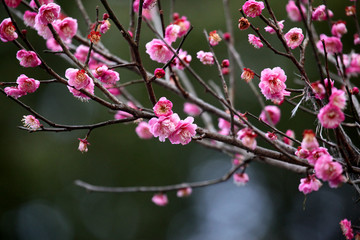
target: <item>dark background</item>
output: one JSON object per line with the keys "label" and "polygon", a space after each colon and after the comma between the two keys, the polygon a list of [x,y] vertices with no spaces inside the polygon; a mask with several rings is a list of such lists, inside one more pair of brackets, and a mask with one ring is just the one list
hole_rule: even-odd
{"label": "dark background", "polygon": [[[230,169],[230,157],[192,143],[186,146],[172,145],[168,142],[162,143],[156,139],[140,140],[134,132],[135,124],[114,125],[93,131],[89,139],[91,144],[88,153],[82,154],[77,150],[79,138],[85,137],[86,131],[59,133],[29,133],[17,128],[21,123],[22,116],[29,113],[2,94],[0,102],[1,117],[0,160],[0,239],[42,240],[95,239],[246,239],[343,239],[338,223],[344,217],[359,225],[359,205],[355,203],[357,196],[354,190],[347,184],[338,189],[330,189],[326,182],[319,192],[311,193],[306,199],[297,189],[301,176],[287,171],[258,163],[252,163],[248,170],[250,181],[245,187],[236,187],[231,181],[202,189],[196,189],[190,198],[178,199],[173,192],[168,193],[169,205],[165,207],[158,207],[151,202],[152,193],[113,194],[109,193],[89,193],[73,184],[77,178],[96,185],[113,186],[161,185],[218,178]],[[51,120],[65,124],[87,124],[113,119],[113,113],[92,102],[83,103],[75,99],[62,84],[41,85],[37,92],[20,99]],[[216,67],[202,66],[196,58],[196,52],[200,50],[208,51],[203,29],[225,31],[222,1],[184,0],[175,2],[176,11],[188,17],[194,28],[183,47],[194,58],[191,64],[204,79],[218,82]],[[288,75],[288,87],[301,88],[296,82],[297,72],[290,62],[271,53],[269,49],[254,49],[247,41],[248,31],[241,32],[237,30],[238,10],[245,1],[230,1],[236,45],[246,66],[259,73],[266,67],[282,67]],[[14,82],[21,73],[40,80],[50,79],[46,73],[39,69],[26,69],[21,67],[15,57],[17,49],[14,44],[0,42],[1,63],[0,68],[2,82]],[[282,118],[277,127],[283,131],[292,128],[300,141],[303,129],[315,129],[317,124],[313,116],[298,112],[295,118],[290,119],[290,111],[293,107],[285,103],[281,106]],[[257,115],[261,112],[259,105],[246,83],[240,80],[240,72],[237,68],[237,86],[236,107],[242,112],[249,111]],[[102,42],[117,55],[127,60],[129,51],[114,25],[102,38]],[[345,53],[351,52],[354,27],[350,19],[344,17],[345,4],[340,1],[329,1],[329,7],[335,12],[334,20],[345,19],[348,23],[349,33],[343,39]],[[285,7],[286,1],[270,1],[279,20],[285,19],[284,32],[295,26],[303,27],[300,23],[293,23],[286,16]],[[80,32],[85,36],[86,28],[74,1],[58,1],[65,13],[79,20]],[[128,23],[129,1],[108,1],[125,27]],[[141,39],[144,63],[149,72],[162,65],[151,62],[143,46],[155,36],[144,25],[144,33]],[[183,100],[156,86],[157,97],[165,96],[174,102],[174,109],[182,119],[187,116],[182,112]],[[45,53],[41,55],[64,77],[65,70],[70,66],[66,61]],[[147,107],[151,107],[143,85],[128,88]],[[308,75],[314,81],[319,80],[310,51],[307,60]],[[99,1],[86,0],[86,7],[94,20],[96,5],[100,6],[100,14],[105,13]],[[45,49],[45,42],[30,29],[28,35],[37,49]],[[132,73],[120,68],[121,83],[139,78]],[[219,60],[226,58],[226,48],[223,42],[215,48]],[[195,83],[200,96],[221,107]],[[316,29],[330,35],[326,22],[316,24]],[[169,23],[169,1],[163,1],[166,23]],[[255,18],[253,23],[262,29],[264,25]],[[0,10],[1,20],[7,16],[1,5]],[[277,48],[276,37],[267,35]],[[195,123],[202,127],[201,118],[196,118]],[[360,139],[355,138],[357,147]]]}

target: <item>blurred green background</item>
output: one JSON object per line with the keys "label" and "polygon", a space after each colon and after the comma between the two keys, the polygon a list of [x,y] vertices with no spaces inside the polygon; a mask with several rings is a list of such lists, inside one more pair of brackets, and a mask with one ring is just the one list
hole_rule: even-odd
{"label": "blurred green background", "polygon": [[[135,135],[135,124],[114,125],[91,132],[89,152],[83,155],[77,150],[79,138],[85,137],[86,131],[59,133],[31,133],[18,129],[22,116],[29,113],[2,94],[0,104],[1,113],[0,164],[0,239],[40,240],[101,239],[192,239],[343,239],[338,222],[346,217],[359,225],[360,207],[355,202],[357,195],[350,186],[345,185],[338,189],[330,189],[325,183],[320,191],[310,194],[305,201],[304,195],[296,189],[302,176],[259,163],[252,163],[248,170],[251,181],[244,187],[237,187],[231,182],[196,190],[190,198],[178,199],[173,192],[169,193],[169,205],[165,207],[155,206],[151,201],[152,193],[113,194],[107,193],[89,193],[73,184],[77,178],[96,185],[113,186],[163,185],[217,178],[222,176],[231,166],[229,157],[193,143],[186,146],[172,145],[168,142],[162,143],[155,139],[142,141]],[[75,99],[62,84],[42,85],[35,94],[30,94],[20,99],[51,120],[64,124],[89,124],[114,118],[112,113],[93,102],[83,103]],[[221,30],[225,33],[224,14],[221,0],[175,1],[175,10],[189,19],[195,28],[182,48],[194,57],[191,64],[204,79],[218,82],[216,67],[202,66],[196,58],[196,51],[208,49],[203,31]],[[247,43],[247,35],[251,30],[240,32],[237,28],[238,10],[245,1],[229,1],[235,34],[236,45],[246,66],[260,73],[263,68],[280,66],[285,69],[288,78],[287,85],[298,89],[301,85],[296,84],[297,72],[290,62],[273,54],[266,48],[256,50]],[[21,73],[36,79],[43,80],[50,78],[40,69],[27,69],[20,67],[15,57],[17,49],[14,44],[0,42],[1,65],[1,81],[13,83]],[[283,117],[277,127],[284,131],[292,127],[300,141],[303,129],[315,129],[317,123],[313,117],[300,112],[290,120],[291,105],[283,104],[281,108]],[[237,68],[236,108],[243,112],[249,111],[257,115],[261,112],[260,106],[247,85],[240,80],[240,72]],[[113,25],[109,32],[102,37],[102,42],[116,54],[128,60],[128,48]],[[86,28],[74,1],[58,1],[66,15],[79,19],[80,32],[85,36]],[[126,27],[128,22],[129,0],[109,1],[120,20]],[[295,26],[302,26],[287,19],[285,9],[286,1],[270,1],[279,19],[285,19],[285,31]],[[145,27],[141,38],[144,64],[149,71],[162,65],[151,62],[143,46],[154,37],[150,30]],[[348,21],[349,32],[353,33],[354,27],[350,19],[344,19],[344,3],[337,1],[328,1],[336,20],[341,19]],[[44,52],[43,56],[53,68],[63,76],[69,65],[66,61]],[[156,86],[157,97],[165,96],[173,101],[175,110],[183,119],[187,116],[182,112],[183,100]],[[150,107],[144,86],[140,85],[128,88],[146,107]],[[86,8],[95,20],[95,9],[98,5],[100,14],[105,13],[99,1],[85,0]],[[313,81],[319,80],[311,53],[309,52],[307,60],[308,74]],[[45,49],[45,42],[30,29],[27,34],[37,49]],[[138,78],[135,74],[120,68],[121,83]],[[214,49],[220,61],[228,55],[223,42]],[[352,33],[344,36],[344,53],[352,50]],[[200,86],[194,84],[200,96],[219,106],[216,102],[203,91]],[[167,23],[169,23],[169,1],[162,1]],[[318,30],[330,34],[326,22],[316,24]],[[264,25],[256,19],[251,21],[262,29]],[[2,19],[7,16],[2,5],[0,15]],[[201,118],[196,118],[195,123],[202,126]],[[278,47],[274,36],[268,38]],[[321,1],[315,1],[314,6],[318,5]]]}

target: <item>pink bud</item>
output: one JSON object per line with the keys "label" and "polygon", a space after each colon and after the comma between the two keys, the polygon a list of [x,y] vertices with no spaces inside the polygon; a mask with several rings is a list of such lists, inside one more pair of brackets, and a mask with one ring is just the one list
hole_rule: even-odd
{"label": "pink bud", "polygon": [[168,199],[166,194],[160,193],[159,194],[155,194],[152,198],[152,202],[157,205],[160,206],[166,206],[168,203]]}
{"label": "pink bud", "polygon": [[224,40],[229,41],[230,41],[231,37],[230,33],[226,32],[223,34],[223,36]]}
{"label": "pink bud", "polygon": [[182,197],[186,197],[190,196],[192,192],[192,188],[191,187],[187,187],[185,188],[179,189],[177,192],[177,197],[181,198]]}
{"label": "pink bud", "polygon": [[163,78],[165,76],[165,72],[164,69],[160,68],[156,68],[154,72],[155,77],[158,78]]}
{"label": "pink bud", "polygon": [[90,145],[90,144],[85,137],[85,139],[78,138],[79,142],[78,150],[83,153],[86,152],[88,152],[88,145]]}
{"label": "pink bud", "polygon": [[233,180],[236,185],[239,186],[243,186],[249,181],[249,177],[248,174],[244,173],[235,173],[233,176]]}
{"label": "pink bud", "polygon": [[353,87],[350,91],[352,95],[356,95],[359,94],[359,88],[355,87]]}

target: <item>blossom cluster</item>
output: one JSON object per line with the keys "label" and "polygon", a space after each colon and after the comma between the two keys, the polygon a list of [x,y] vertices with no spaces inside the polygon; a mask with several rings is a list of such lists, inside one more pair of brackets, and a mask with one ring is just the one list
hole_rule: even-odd
{"label": "blossom cluster", "polygon": [[315,134],[312,130],[305,130],[303,134],[303,139],[301,144],[295,154],[299,157],[307,160],[310,165],[314,166],[315,174],[301,180],[299,187],[299,191],[304,192],[302,193],[307,194],[313,191],[317,191],[321,187],[321,183],[318,179],[329,182],[329,187],[335,188],[341,185],[341,184],[347,180],[343,174],[343,169],[341,164],[333,160],[333,157],[329,153],[327,149],[323,147],[320,147]]}
{"label": "blossom cluster", "polygon": [[16,98],[22,97],[23,96],[28,94],[26,93],[32,93],[36,91],[39,87],[40,83],[40,81],[30,78],[28,78],[25,74],[21,74],[16,80],[17,86],[7,87],[4,90],[7,95]]}
{"label": "blossom cluster", "polygon": [[151,118],[149,122],[150,131],[154,137],[159,137],[160,142],[164,142],[167,137],[172,144],[180,144],[185,145],[189,143],[195,135],[197,126],[196,124],[193,124],[194,118],[192,117],[188,117],[184,120],[180,120],[178,114],[172,112],[172,107],[173,105],[171,101],[167,100],[164,96],[158,101],[153,108],[154,112],[157,117]]}
{"label": "blossom cluster", "polygon": [[[183,37],[190,28],[190,23],[185,16],[180,18],[176,12],[173,17],[174,22],[166,27],[164,40],[158,39],[154,39],[145,45],[146,49],[146,53],[149,55],[152,60],[161,63],[166,63],[172,59],[174,55],[173,51],[175,51],[171,49],[171,44],[175,42],[179,38]],[[180,49],[177,57],[173,59],[172,64],[175,67],[180,70],[184,70],[184,64],[189,64],[192,59],[191,55],[188,55],[186,51]]]}
{"label": "blossom cluster", "polygon": [[320,110],[318,114],[318,118],[322,126],[326,128],[330,128],[331,129],[336,128],[345,120],[345,116],[343,112],[346,106],[347,97],[345,92],[342,90],[336,89],[334,86],[332,89],[332,93],[329,98],[329,103],[327,104],[322,108]]}

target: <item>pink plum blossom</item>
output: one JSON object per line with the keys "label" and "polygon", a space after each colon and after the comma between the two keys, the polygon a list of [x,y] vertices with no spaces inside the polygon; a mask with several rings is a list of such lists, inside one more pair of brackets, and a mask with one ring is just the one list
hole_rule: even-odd
{"label": "pink plum blossom", "polygon": [[153,108],[154,112],[157,117],[164,116],[168,116],[173,114],[172,108],[173,106],[172,102],[166,99],[168,98],[165,97],[161,97],[157,103],[155,104]]}
{"label": "pink plum blossom", "polygon": [[237,166],[243,163],[245,158],[244,155],[240,154],[235,154],[234,158],[235,157],[232,161],[233,165],[236,165]]}
{"label": "pink plum blossom", "polygon": [[111,25],[109,21],[107,20],[104,20],[100,22],[102,23],[98,26],[97,32],[98,31],[103,34],[104,34],[109,30]]}
{"label": "pink plum blossom", "polygon": [[215,29],[213,32],[212,30],[209,34],[209,43],[211,46],[215,46],[218,45],[221,40],[222,40],[220,36]]}
{"label": "pink plum blossom", "polygon": [[179,25],[171,24],[167,26],[165,32],[165,38],[164,38],[167,43],[170,44],[174,42],[175,42],[178,37],[180,31],[180,27]]}
{"label": "pink plum blossom", "polygon": [[260,119],[266,123],[272,125],[276,125],[279,121],[281,116],[281,112],[279,108],[277,106],[269,105],[270,106],[265,106],[265,108],[261,113],[259,117],[259,119]]}
{"label": "pink plum blossom", "polygon": [[[293,21],[300,21],[302,20],[301,13],[293,0],[289,0],[288,4],[286,6],[286,10],[289,18]],[[306,11],[305,7],[301,4],[300,5],[301,11],[302,11],[305,17],[306,17]]]}
{"label": "pink plum blossom", "polygon": [[295,28],[297,27],[290,29],[284,36],[287,44],[291,49],[295,49],[297,47],[302,43],[304,36],[301,28]]}
{"label": "pink plum blossom", "polygon": [[214,64],[214,58],[212,53],[210,52],[199,51],[198,53],[197,51],[197,58],[205,65],[210,65]]}
{"label": "pink plum blossom", "polygon": [[257,144],[256,137],[257,135],[252,129],[248,128],[242,128],[237,134],[237,138],[242,141],[242,144],[247,147],[253,150],[256,148]]}
{"label": "pink plum blossom", "polygon": [[108,72],[108,66],[104,64],[99,66],[94,70],[92,71],[95,78],[99,78],[103,76],[104,75],[107,70]]}
{"label": "pink plum blossom", "polygon": [[353,230],[352,228],[351,221],[347,220],[348,219],[344,219],[340,221],[340,224],[339,222],[343,235],[347,238],[345,239],[350,240],[354,238]]}
{"label": "pink plum blossom", "polygon": [[182,37],[183,36],[187,33],[191,26],[190,22],[188,21],[186,16],[181,16],[183,17],[174,19],[173,25],[174,24],[180,26],[180,30],[178,34],[178,37]]}
{"label": "pink plum blossom", "polygon": [[6,18],[1,22],[0,27],[0,37],[1,41],[5,42],[12,41],[18,38],[18,33],[17,35],[15,27],[12,22],[10,18]]}
{"label": "pink plum blossom", "polygon": [[304,149],[306,149],[311,152],[312,151],[315,149],[319,148],[319,144],[316,138],[316,137],[315,133],[311,130],[304,130],[303,134],[303,138],[301,143],[301,147]]}
{"label": "pink plum blossom", "polygon": [[265,8],[264,3],[260,1],[258,2],[254,0],[247,0],[242,7],[242,9],[244,12],[246,16],[254,18],[260,15],[261,15],[262,10]]}
{"label": "pink plum blossom", "polygon": [[360,54],[354,53],[353,52],[350,56],[346,55],[344,55],[344,63],[346,67],[346,73],[351,75],[356,76],[360,73]]}
{"label": "pink plum blossom", "polygon": [[121,94],[121,92],[119,88],[112,84],[103,84],[103,85],[112,95],[116,96],[120,96]]}
{"label": "pink plum blossom", "polygon": [[183,197],[187,197],[191,195],[192,193],[192,189],[191,187],[187,187],[185,188],[179,189],[177,192],[177,197],[181,198]]}
{"label": "pink plum blossom", "polygon": [[337,188],[342,185],[342,183],[346,182],[347,179],[346,178],[344,175],[341,174],[339,175],[335,178],[328,181],[330,182],[328,182],[330,187],[333,188]]}
{"label": "pink plum blossom", "polygon": [[85,137],[85,139],[78,138],[79,142],[78,150],[83,153],[86,152],[88,152],[88,145],[90,145],[90,144]]}
{"label": "pink plum blossom", "polygon": [[180,121],[179,117],[176,113],[168,116],[161,116],[158,118],[154,118],[150,119],[149,123],[150,127],[150,131],[153,135],[155,137],[159,137],[160,142],[164,142],[166,138],[167,138],[175,131],[177,126]]}
{"label": "pink plum blossom", "polygon": [[21,74],[17,79],[18,89],[26,93],[32,93],[36,91],[39,87],[40,83],[40,81],[30,78],[23,74]]}
{"label": "pink plum blossom", "polygon": [[320,100],[324,99],[326,94],[326,91],[324,86],[320,81],[316,81],[316,82],[311,83],[311,85],[314,95],[315,93],[315,98],[319,99]]}
{"label": "pink plum blossom", "polygon": [[219,127],[221,131],[220,133],[223,135],[228,135],[230,132],[231,127],[231,123],[226,120],[222,118],[219,118],[218,121],[218,127]]}
{"label": "pink plum blossom", "polygon": [[339,38],[343,36],[343,35],[347,33],[346,23],[343,21],[339,21],[337,22],[332,25],[331,32],[333,36],[335,36]]}
{"label": "pink plum blossom", "polygon": [[135,130],[137,134],[140,137],[138,138],[145,139],[151,139],[153,136],[151,132],[150,131],[150,127],[148,123],[144,121],[139,123]]}
{"label": "pink plum blossom", "polygon": [[320,39],[317,43],[316,45],[318,49],[321,53],[324,53],[324,49],[323,45],[322,40],[324,40],[326,52],[331,54],[338,53],[342,52],[343,45],[340,39],[340,38],[332,36],[333,37],[329,37],[324,34],[320,34]]}
{"label": "pink plum blossom", "polygon": [[60,37],[64,40],[73,38],[76,34],[77,33],[78,25],[77,20],[70,17],[67,17],[61,20],[55,20],[53,24],[53,25]]}
{"label": "pink plum blossom", "polygon": [[[285,134],[287,136],[293,138],[295,138],[295,132],[293,130],[289,129],[288,129]],[[289,145],[291,146],[293,145],[293,141],[286,137],[284,137],[283,140],[284,143]]]}
{"label": "pink plum blossom", "polygon": [[38,24],[45,25],[53,23],[55,20],[59,18],[61,9],[60,6],[54,3],[49,3],[43,5],[39,8],[38,13],[35,19],[35,24]]}
{"label": "pink plum blossom", "polygon": [[331,156],[326,154],[324,154],[317,160],[314,168],[316,175],[316,177],[325,181],[328,181],[337,179],[342,173],[343,169],[341,165],[337,162],[333,161]]}
{"label": "pink plum blossom", "polygon": [[16,58],[20,61],[20,65],[24,67],[35,67],[40,65],[41,64],[41,60],[40,60],[35,52],[31,51],[27,51],[22,49],[17,52]]}
{"label": "pink plum blossom", "polygon": [[[265,29],[265,31],[271,34],[275,34],[275,30],[270,26],[267,26],[263,29]],[[281,31],[284,27],[284,20],[280,20],[282,21],[278,21],[277,23]]]}
{"label": "pink plum blossom", "polygon": [[147,43],[146,46],[146,53],[149,54],[150,58],[154,61],[156,61],[160,63],[165,63],[169,61],[173,56],[173,54],[171,50],[166,46],[164,42],[158,39],[153,39],[153,40]]}
{"label": "pink plum blossom", "polygon": [[[118,72],[112,70],[108,70],[108,69],[99,74],[98,74],[95,76],[95,73],[94,76],[99,79],[102,83],[109,84],[114,84],[121,79]],[[96,69],[95,72],[98,72]],[[97,69],[99,69],[98,67]]]}
{"label": "pink plum blossom", "polygon": [[47,25],[41,24],[35,22],[35,26],[34,27],[36,30],[39,36],[40,36],[47,40],[48,39],[52,38],[53,36],[51,31]]}
{"label": "pink plum blossom", "polygon": [[249,181],[249,177],[248,174],[244,173],[234,173],[233,176],[233,180],[234,184],[236,184],[238,186],[243,186]]}
{"label": "pink plum blossom", "polygon": [[360,43],[360,38],[358,33],[355,33],[353,37],[354,37],[354,45],[359,45]]}
{"label": "pink plum blossom", "polygon": [[322,147],[318,147],[311,151],[311,152],[307,158],[308,162],[313,165],[315,165],[317,161],[321,156],[326,155],[330,155],[327,150],[326,148]]}
{"label": "pink plum blossom", "polygon": [[[53,0],[39,0],[40,5],[49,4],[49,3],[53,3]],[[37,8],[37,6],[34,0],[31,0],[29,5],[33,8]]]}
{"label": "pink plum blossom", "polygon": [[[77,90],[73,87],[69,86],[67,86],[69,91],[73,94],[73,96],[77,98],[82,101],[87,101],[91,98]],[[94,83],[92,79],[90,79],[89,83],[86,87],[82,88],[82,89],[87,91],[88,93],[93,94],[94,94]]]}
{"label": "pink plum blossom", "polygon": [[322,184],[318,179],[317,180],[314,174],[313,175],[306,177],[308,178],[303,178],[300,180],[300,184],[298,188],[301,193],[302,191],[305,195],[310,193],[314,191],[318,191]]}
{"label": "pink plum blossom", "polygon": [[166,194],[160,193],[159,194],[155,194],[152,198],[152,202],[157,205],[160,206],[166,206],[168,203],[168,199]]}
{"label": "pink plum blossom", "polygon": [[[172,63],[177,69],[181,70],[185,69],[185,65],[189,65],[192,59],[192,56],[187,54],[187,51],[180,49],[178,55],[179,56],[175,58]],[[179,57],[182,60],[181,62],[179,59]]]}
{"label": "pink plum blossom", "polygon": [[248,39],[249,43],[253,45],[254,47],[258,49],[262,47],[263,47],[263,43],[261,41],[259,37],[257,37],[253,34],[248,34]]}
{"label": "pink plum blossom", "polygon": [[65,77],[70,80],[68,82],[69,85],[74,87],[77,90],[79,90],[87,86],[89,83],[91,79],[86,73],[84,69],[80,70],[72,68],[68,68],[65,73]]}
{"label": "pink plum blossom", "polygon": [[27,93],[21,90],[16,86],[10,86],[12,87],[8,87],[4,88],[4,92],[8,95],[6,96],[10,96],[17,99],[18,98],[23,96],[27,94]]}
{"label": "pink plum blossom", "polygon": [[321,124],[324,128],[328,128],[332,129],[336,128],[345,120],[345,116],[341,109],[337,106],[330,103],[321,108],[317,116]]}
{"label": "pink plum blossom", "polygon": [[143,3],[143,8],[145,9],[149,9],[153,8],[156,3],[156,0],[144,0]]}
{"label": "pink plum blossom", "polygon": [[[326,8],[325,5],[321,5],[319,6],[313,10],[312,15],[312,20],[317,21],[322,21],[327,20]],[[328,14],[330,18],[333,17],[333,13],[332,11],[328,9]]]}
{"label": "pink plum blossom", "polygon": [[331,104],[336,106],[343,110],[346,106],[347,97],[345,92],[342,90],[337,89],[333,88],[332,93],[329,99],[329,101]]}
{"label": "pink plum blossom", "polygon": [[133,116],[133,115],[127,112],[123,111],[120,110],[119,112],[118,110],[114,116],[115,119],[118,120],[129,118]]}
{"label": "pink plum blossom", "polygon": [[[148,9],[144,8],[144,2],[143,4],[143,8],[142,13],[143,17],[144,17],[149,20],[151,20],[152,16],[151,11],[151,9]],[[139,13],[139,10],[140,0],[135,0],[133,3],[133,8],[134,12]]]}
{"label": "pink plum blossom", "polygon": [[197,126],[196,124],[193,124],[194,118],[192,117],[188,117],[184,120],[180,120],[177,125],[175,129],[168,138],[172,144],[180,144],[184,145],[188,144],[195,135]]}
{"label": "pink plum blossom", "polygon": [[22,0],[5,0],[5,4],[9,7],[14,8],[18,7],[18,4],[19,6]]}
{"label": "pink plum blossom", "polygon": [[37,14],[37,13],[32,11],[26,10],[24,13],[23,18],[25,25],[33,28],[35,27],[35,18]]}
{"label": "pink plum blossom", "polygon": [[32,131],[35,131],[41,128],[41,125],[38,119],[32,115],[24,115],[22,121],[25,127]]}
{"label": "pink plum blossom", "polygon": [[309,157],[310,153],[311,152],[306,149],[303,149],[300,145],[295,153],[295,155],[299,157],[299,158],[303,158],[304,159]]}
{"label": "pink plum blossom", "polygon": [[284,71],[279,67],[272,68],[274,69],[267,68],[262,71],[261,74],[259,86],[261,90],[261,91],[266,98],[266,99],[271,100],[274,102],[282,102],[284,98],[284,96],[289,96],[290,94],[291,93],[285,90],[286,86],[285,82],[287,78]]}
{"label": "pink plum blossom", "polygon": [[[89,47],[88,47],[84,45],[79,45],[76,49],[76,50],[74,54],[75,57],[80,61],[84,63],[85,62],[89,51]],[[93,52],[91,52],[90,57],[90,58],[94,56]]]}
{"label": "pink plum blossom", "polygon": [[200,115],[202,111],[200,107],[195,104],[186,102],[185,104],[184,102],[184,107],[183,111],[187,114],[192,116],[196,116]]}
{"label": "pink plum blossom", "polygon": [[55,52],[62,51],[62,48],[60,44],[53,38],[50,38],[46,40],[46,45],[49,50],[50,48],[50,50]]}
{"label": "pink plum blossom", "polygon": [[273,132],[267,132],[265,135],[267,138],[273,141],[278,139],[277,135]]}

